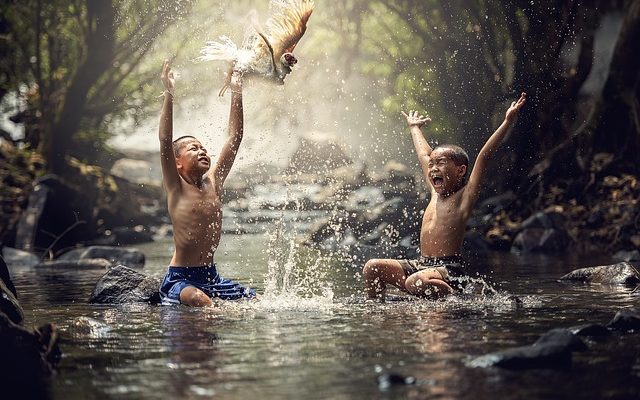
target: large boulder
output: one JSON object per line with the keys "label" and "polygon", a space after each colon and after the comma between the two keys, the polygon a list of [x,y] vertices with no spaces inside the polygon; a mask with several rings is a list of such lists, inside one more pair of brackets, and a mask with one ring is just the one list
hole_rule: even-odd
{"label": "large boulder", "polygon": [[576,269],[561,277],[560,281],[574,281],[588,283],[635,286],[640,284],[640,274],[633,265],[627,262],[622,262],[617,264]]}
{"label": "large boulder", "polygon": [[126,248],[114,246],[90,246],[88,247],[74,249],[65,253],[58,257],[58,260],[63,261],[74,261],[88,259],[94,259],[99,258],[108,260],[115,265],[121,264],[131,268],[142,268],[145,263],[145,254],[136,249]]}
{"label": "large boulder", "polygon": [[116,304],[142,302],[154,304],[160,304],[159,289],[161,283],[160,279],[147,276],[124,266],[119,265],[111,269],[100,278],[93,291],[89,300],[90,303],[107,304]]}

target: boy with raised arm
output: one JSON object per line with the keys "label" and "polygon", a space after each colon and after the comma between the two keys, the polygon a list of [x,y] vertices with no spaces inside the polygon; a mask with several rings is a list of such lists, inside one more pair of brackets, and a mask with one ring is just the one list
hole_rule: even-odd
{"label": "boy with raised arm", "polygon": [[221,193],[224,182],[235,160],[243,135],[243,111],[241,77],[234,73],[231,79],[231,101],[229,123],[229,136],[222,148],[215,165],[211,169],[211,158],[201,143],[194,136],[183,136],[173,140],[173,105],[175,80],[168,61],[164,61],[161,77],[165,90],[159,128],[160,151],[163,183],[167,196],[169,214],[172,222],[175,250],[166,275],[161,285],[160,294],[163,304],[184,304],[192,306],[212,306],[211,298],[234,299],[245,297],[255,297],[255,291],[219,276],[214,259],[214,254],[220,241],[222,217]]}
{"label": "boy with raised arm", "polygon": [[506,112],[505,119],[485,144],[478,155],[476,162],[467,182],[465,180],[469,161],[466,152],[460,147],[453,145],[442,145],[432,149],[423,136],[421,127],[432,120],[428,117],[424,117],[411,110],[408,115],[402,111],[410,130],[421,168],[431,194],[431,198],[425,210],[422,221],[420,235],[420,257],[415,260],[372,259],[367,262],[363,269],[365,288],[368,298],[384,300],[384,292],[387,284],[393,285],[404,291],[419,297],[438,298],[462,289],[461,277],[466,275],[460,251],[465,231],[466,222],[471,213],[478,196],[487,171],[488,163],[503,140],[519,111],[525,103],[526,94],[522,93],[519,99],[513,102]]}

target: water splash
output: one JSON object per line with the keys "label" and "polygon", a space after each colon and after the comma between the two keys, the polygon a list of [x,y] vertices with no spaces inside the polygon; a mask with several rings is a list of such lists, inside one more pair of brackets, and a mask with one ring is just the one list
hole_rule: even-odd
{"label": "water splash", "polygon": [[307,254],[301,254],[303,249],[296,239],[295,230],[289,230],[283,216],[277,222],[275,231],[269,234],[268,253],[268,269],[265,281],[265,292],[260,301],[261,306],[271,309],[310,310],[330,310],[333,306],[334,293],[327,279],[326,260],[324,256],[311,257]]}

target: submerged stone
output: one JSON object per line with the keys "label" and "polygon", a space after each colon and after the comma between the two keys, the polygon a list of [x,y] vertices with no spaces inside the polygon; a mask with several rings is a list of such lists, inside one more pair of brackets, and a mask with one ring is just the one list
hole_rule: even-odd
{"label": "submerged stone", "polygon": [[111,327],[105,323],[92,318],[84,316],[81,316],[74,319],[69,325],[68,332],[71,336],[97,338],[107,338],[111,333]]}

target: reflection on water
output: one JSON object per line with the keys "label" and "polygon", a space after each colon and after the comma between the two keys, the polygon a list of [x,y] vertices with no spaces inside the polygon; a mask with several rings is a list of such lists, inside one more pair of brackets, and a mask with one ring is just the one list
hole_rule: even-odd
{"label": "reflection on water", "polygon": [[[283,227],[274,226],[271,234],[224,236],[217,258],[222,275],[255,287],[262,296],[258,301],[234,302],[205,310],[137,304],[113,306],[87,305],[87,299],[101,271],[60,271],[17,269],[11,271],[30,325],[52,321],[61,329],[63,357],[59,374],[52,379],[53,397],[62,399],[109,398],[336,398],[340,399],[407,398],[521,399],[526,398],[637,398],[640,393],[640,339],[634,334],[591,345],[588,352],[574,355],[573,367],[569,370],[512,372],[468,368],[465,363],[470,357],[513,346],[529,344],[548,329],[592,322],[607,323],[618,309],[638,305],[638,297],[629,295],[630,289],[563,285],[556,278],[581,263],[547,258],[524,258],[502,254],[474,261],[497,291],[494,295],[452,297],[438,301],[408,300],[375,304],[364,300],[359,267],[298,247]],[[172,251],[169,240],[139,246],[147,255],[146,273],[162,277]],[[417,385],[379,387],[376,377],[387,372],[416,377]],[[517,306],[508,296],[517,295],[523,302]]]}

